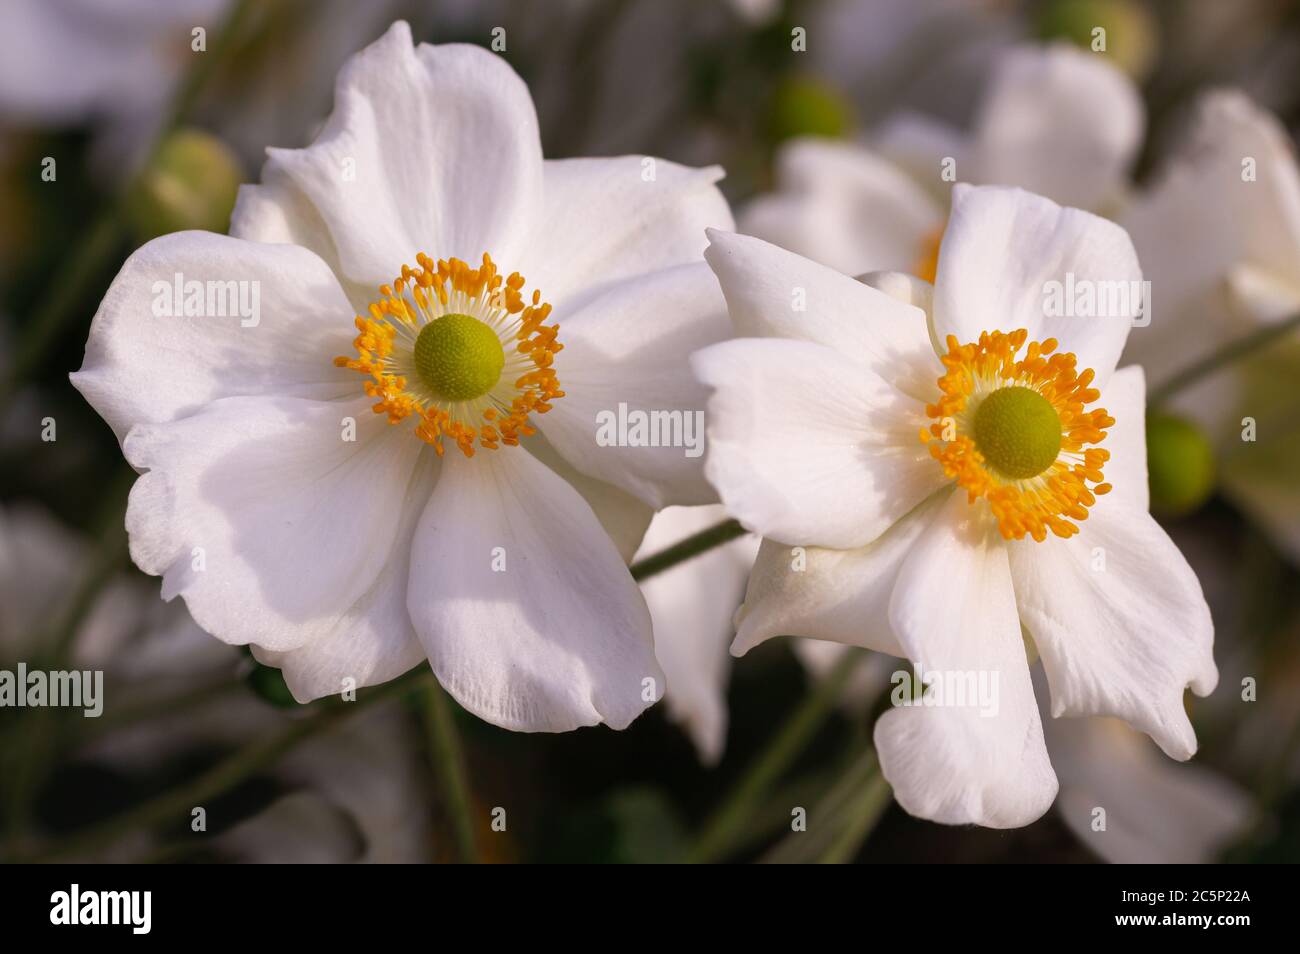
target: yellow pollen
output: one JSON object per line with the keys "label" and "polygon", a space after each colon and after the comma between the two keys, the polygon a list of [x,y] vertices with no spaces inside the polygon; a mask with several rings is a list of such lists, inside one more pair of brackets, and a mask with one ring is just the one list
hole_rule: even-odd
{"label": "yellow pollen", "polygon": [[[478,269],[457,258],[436,261],[419,252],[415,269],[404,264],[392,284],[379,287],[379,298],[368,305],[368,316],[356,316],[355,357],[338,356],[333,363],[365,375],[364,393],[377,399],[372,409],[394,426],[413,419],[415,435],[431,445],[440,457],[444,452],[444,439],[452,441],[469,458],[478,446],[494,450],[535,433],[528,417],[550,411],[553,401],[564,396],[553,366],[554,356],[562,349],[556,325],[544,325],[552,309],[535,290],[526,303],[523,277],[516,272],[504,278],[486,252]],[[469,376],[454,388],[446,384],[459,369],[440,370],[441,380],[428,372],[435,366],[424,352],[416,354],[422,331],[445,316],[464,327],[459,338],[440,348],[438,360],[470,362],[458,373]],[[468,319],[473,319],[498,337],[504,358],[502,366],[484,370],[485,345],[466,346],[462,339],[487,333]]]}
{"label": "yellow pollen", "polygon": [[[1099,391],[1091,386],[1095,376],[1091,368],[1078,373],[1076,355],[1056,352],[1056,339],[1027,343],[1028,331],[1021,329],[1010,333],[984,332],[977,343],[960,344],[954,336],[947,336],[948,353],[940,358],[948,371],[937,381],[941,397],[925,410],[934,423],[919,433],[946,475],[967,491],[970,504],[985,498],[1005,539],[1044,541],[1049,530],[1065,539],[1078,532],[1077,521],[1085,520],[1097,497],[1110,491],[1102,472],[1110,452],[1097,446],[1115,422],[1103,408],[1085,409],[1100,398]],[[1029,389],[1042,397],[1060,420],[1060,446],[1054,460],[1039,472],[1022,480],[1009,477],[989,464],[976,441],[975,417],[981,404],[991,393],[1013,388]],[[1042,434],[1027,434],[1031,451],[1041,446]],[[1035,412],[1033,429],[1041,428],[1042,416]]]}

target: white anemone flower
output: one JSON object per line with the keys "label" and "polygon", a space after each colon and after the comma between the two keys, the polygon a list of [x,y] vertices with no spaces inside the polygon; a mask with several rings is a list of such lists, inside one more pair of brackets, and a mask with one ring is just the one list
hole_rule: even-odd
{"label": "white anemone flower", "polygon": [[[1300,313],[1300,170],[1292,141],[1277,119],[1234,90],[1215,90],[1200,97],[1187,130],[1151,189],[1139,195],[1120,220],[1132,236],[1152,287],[1153,307],[1150,326],[1135,329],[1125,355],[1146,367],[1157,382],[1235,339]],[[1294,383],[1300,364],[1300,334],[1291,334],[1253,361],[1240,362],[1184,391],[1173,407],[1201,424],[1219,450],[1220,486],[1225,494],[1243,508],[1293,559],[1300,560],[1300,432],[1294,423],[1298,408]],[[1243,439],[1247,418],[1255,424],[1249,440]]]}
{"label": "white anemone flower", "polygon": [[1109,221],[1014,188],[957,186],[933,285],[896,272],[852,279],[757,239],[714,232],[706,256],[718,276],[740,339],[705,348],[692,363],[711,388],[708,474],[729,512],[765,539],[748,587],[733,654],[785,633],[832,640],[908,658],[926,674],[985,680],[993,689],[993,705],[926,704],[894,708],[879,720],[874,733],[883,771],[907,812],[939,822],[1013,828],[1040,817],[1058,793],[1030,678],[1028,645],[1042,658],[1051,690],[1053,716],[1111,714],[1147,733],[1174,759],[1189,759],[1197,744],[1183,701],[1185,687],[1207,695],[1217,682],[1210,615],[1195,574],[1147,510],[1143,372],[1114,369],[1138,306],[1109,318],[1054,317],[1044,303],[1051,282],[1141,281],[1137,258],[1125,231]]}
{"label": "white anemone flower", "polygon": [[950,181],[1018,186],[1071,206],[1102,212],[1120,202],[1128,188],[1128,174],[1142,138],[1146,118],[1141,100],[1129,77],[1100,58],[1067,44],[1017,46],[999,58],[968,133],[915,112],[894,117],[860,144],[808,137],[786,144],[777,155],[777,191],[754,200],[739,212],[739,229],[852,276],[868,271],[903,270],[933,282],[935,256],[948,214]]}
{"label": "white anemone flower", "polygon": [[466,709],[510,729],[560,731],[602,722],[623,728],[663,691],[646,606],[626,567],[655,508],[716,501],[695,457],[629,433],[598,447],[601,412],[694,414],[704,402],[686,355],[728,333],[724,304],[702,255],[705,227],[731,222],[715,169],[696,170],[648,157],[544,161],[529,91],[504,60],[478,47],[413,45],[408,26],[398,21],[381,39],[352,58],[338,76],[334,112],[312,147],[270,151],[260,185],[243,187],[228,237],[198,232],[172,234],[145,245],[124,264],[95,317],[76,385],[113,428],[139,478],[126,513],[132,557],[144,571],[163,577],[163,597],[182,595],[199,626],[227,642],[253,645],[259,659],[281,668],[295,697],[305,700],[391,679],[427,657],[441,683]]}

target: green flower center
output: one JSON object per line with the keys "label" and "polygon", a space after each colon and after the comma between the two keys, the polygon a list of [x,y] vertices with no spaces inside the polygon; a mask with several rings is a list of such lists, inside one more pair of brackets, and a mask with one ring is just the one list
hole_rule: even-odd
{"label": "green flower center", "polygon": [[419,333],[414,348],[414,364],[421,381],[439,399],[455,402],[475,399],[491,391],[500,379],[505,360],[504,350],[496,332],[485,323],[469,315],[454,313],[444,315],[426,324]]}
{"label": "green flower center", "polygon": [[989,465],[1005,478],[1022,480],[1034,477],[1048,469],[1057,458],[1062,443],[1062,424],[1059,416],[1050,402],[1037,391],[1027,387],[1015,386],[995,390],[982,400],[974,414],[973,433],[976,446]]}

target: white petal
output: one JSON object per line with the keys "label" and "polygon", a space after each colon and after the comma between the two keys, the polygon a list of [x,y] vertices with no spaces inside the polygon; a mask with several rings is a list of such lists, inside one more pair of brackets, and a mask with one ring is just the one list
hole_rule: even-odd
{"label": "white petal", "polygon": [[942,227],[944,215],[939,205],[913,178],[875,153],[859,145],[807,137],[783,146],[777,156],[779,192],[754,199],[741,214],[740,231],[788,249],[847,275],[854,275],[871,270],[911,269],[921,257],[925,238]]}
{"label": "white petal", "polygon": [[462,706],[487,721],[516,731],[565,731],[602,722],[622,729],[662,693],[664,677],[654,656],[651,621],[643,599],[614,546],[579,493],[530,455],[505,448],[468,459],[448,453],[437,486],[419,523],[413,548],[408,608],[437,678]]}
{"label": "white petal", "polygon": [[[1251,819],[1249,796],[1225,777],[1199,766],[1170,762],[1148,739],[1114,719],[1090,718],[1046,719],[1046,737],[1061,784],[1057,808],[1080,842],[1113,864],[1186,864],[1214,862],[1218,852],[1229,845]],[[1095,809],[1105,809],[1106,830],[1094,829]]]}
{"label": "white petal", "polygon": [[228,232],[231,236],[258,243],[296,245],[314,252],[328,265],[350,302],[354,313],[365,314],[369,303],[378,296],[376,284],[355,282],[343,273],[338,252],[326,222],[308,197],[287,175],[282,167],[268,163],[263,170],[260,184],[241,184]]}
{"label": "white petal", "polygon": [[[296,398],[240,398],[225,398],[173,423],[134,426],[123,445],[129,463],[144,472],[133,488],[126,517],[133,560],[147,573],[163,576],[163,597],[183,596],[198,625],[224,641],[235,644],[254,643],[273,651],[288,651],[336,632],[341,617],[360,613],[399,539],[402,502],[424,445],[407,430],[394,428],[370,411],[368,398],[347,402],[319,402]],[[356,442],[344,440],[346,419],[356,419]]]}
{"label": "white petal", "polygon": [[1067,541],[1050,535],[1042,544],[1027,540],[1008,544],[1020,616],[1039,651],[1051,685],[1053,715],[1115,715],[1148,734],[1172,757],[1185,761],[1196,751],[1196,739],[1184,707],[1184,689],[1190,684],[1197,695],[1208,695],[1218,680],[1212,653],[1213,625],[1200,585],[1185,559],[1157,522],[1148,514],[1102,496],[1080,527],[1080,533]]}
{"label": "white petal", "polygon": [[935,358],[935,352],[947,351],[931,337],[934,287],[930,282],[905,272],[889,271],[876,271],[857,276],[857,281],[885,293],[896,300],[919,309],[925,315],[927,336],[934,353],[915,346],[909,353],[908,358],[893,369],[890,379],[897,388],[924,404],[932,403],[938,392],[937,384],[945,369]]}
{"label": "white petal", "polygon": [[[711,270],[704,262],[665,269],[614,284],[558,320],[563,348],[554,362],[565,396],[535,420],[553,446],[575,468],[636,496],[657,510],[671,503],[701,504],[717,500],[703,473],[705,388],[693,377],[688,360],[691,352],[727,337],[729,329],[724,303]],[[638,432],[634,426],[639,417],[647,424]],[[621,433],[620,422],[628,422],[626,433]]]}
{"label": "white petal", "polygon": [[[122,439],[133,424],[170,422],[220,397],[285,394],[325,399],[358,393],[356,374],[333,366],[334,356],[352,353],[353,310],[324,261],[300,248],[267,246],[203,232],[183,232],[164,236],[143,246],[127,260],[105,296],[91,326],[83,366],[70,379]],[[197,293],[203,315],[175,315],[186,306],[186,286]],[[178,280],[182,286],[182,298],[175,293]]]}
{"label": "white petal", "polygon": [[1145,376],[1142,368],[1134,365],[1116,370],[1095,405],[1104,408],[1117,422],[1108,429],[1102,446],[1111,453],[1103,468],[1103,476],[1112,486],[1110,493],[1099,498],[1099,506],[1107,508],[1123,508],[1145,513],[1149,507],[1149,495],[1145,419]]}
{"label": "white petal", "polygon": [[327,225],[306,194],[301,191],[280,165],[269,164],[262,170],[262,181],[256,184],[246,183],[240,186],[235,207],[232,211],[229,233],[232,237],[269,244],[290,244],[309,248],[338,271],[337,253]]}
{"label": "white petal", "polygon": [[1045,812],[1056,796],[1057,782],[1047,756],[1014,601],[1005,548],[963,493],[953,493],[912,549],[901,570],[890,605],[890,621],[908,657],[926,673],[947,678],[982,681],[989,696],[972,704],[896,707],[879,718],[874,734],[883,772],[901,805],[912,815],[947,824],[978,824],[997,829],[1027,825]]}
{"label": "white petal", "polygon": [[527,88],[503,58],[472,45],[413,46],[409,27],[400,20],[381,38],[354,56],[341,70],[336,83],[334,111],[313,145],[305,149],[270,149],[263,179],[291,181],[316,210],[331,236],[344,277],[361,285],[375,287],[388,281],[421,250],[437,258],[459,257],[474,264],[488,251],[502,267],[511,270],[522,240],[534,226],[542,195],[542,157],[536,117]]}
{"label": "white petal", "polygon": [[[732,633],[732,618],[742,597],[746,577],[760,541],[748,534],[647,579],[640,584],[653,621],[656,655],[666,676],[665,702],[671,717],[688,731],[703,763],[713,765],[722,755],[727,727],[726,689],[731,667],[727,649]],[[724,508],[715,505],[699,507],[669,507],[655,516],[637,558],[647,557],[727,518]]]}
{"label": "white petal", "polygon": [[676,266],[700,261],[707,242],[705,230],[711,227],[730,229],[733,222],[729,207],[716,185],[723,175],[721,167],[693,168],[653,157],[627,156],[612,158],[583,158],[545,161],[543,169],[544,196],[539,218],[514,268],[556,308],[562,325],[574,298],[606,284]]}
{"label": "white petal", "polygon": [[701,380],[715,390],[708,407],[709,449],[705,471],[729,511],[748,528],[783,543],[843,548],[867,545],[947,480],[917,436],[923,422],[923,407],[863,366],[821,345],[805,341],[742,338],[716,345],[697,353],[691,361]]}
{"label": "white petal", "polygon": [[889,624],[888,607],[899,570],[911,548],[951,491],[940,491],[913,509],[874,541],[862,548],[841,550],[817,547],[795,548],[764,539],[750,577],[744,605],[737,618],[738,632],[731,651],[738,657],[769,638],[787,635],[811,637],[901,656],[905,654]]}
{"label": "white petal", "polygon": [[891,271],[875,271],[857,275],[857,281],[883,292],[893,298],[904,303],[918,308],[928,316],[932,310],[934,286],[929,282],[907,272]]}
{"label": "white petal", "polygon": [[704,254],[722,287],[737,337],[787,338],[820,343],[863,365],[890,382],[928,378],[931,387],[943,369],[934,356],[923,311],[878,290],[807,259],[756,238],[710,230],[711,244]]}
{"label": "white petal", "polygon": [[[403,497],[386,500],[387,507],[400,508],[395,539],[388,557],[369,590],[335,620],[334,625],[299,648],[269,655],[257,653],[260,660],[281,669],[287,686],[300,703],[345,691],[387,682],[425,661],[425,654],[413,628],[407,608],[407,592],[411,547],[416,525],[435,484],[438,472],[437,457],[427,452],[420,455]],[[398,435],[397,440],[417,441],[413,434]]]}
{"label": "white petal", "polygon": [[1114,369],[1131,326],[1141,307],[1140,294],[1130,294],[1121,315],[1096,317],[1050,315],[1052,283],[1058,283],[1063,297],[1069,299],[1069,289],[1092,287],[1100,302],[1106,289],[1131,289],[1130,282],[1141,283],[1142,275],[1133,246],[1124,230],[1110,221],[1074,208],[1063,208],[1044,198],[1014,188],[954,186],[952,215],[942,241],[935,288],[933,319],[937,341],[944,342],[950,333],[962,343],[977,341],[983,331],[1028,329],[1030,341],[1055,337],[1060,343],[1059,351],[1076,353],[1079,369],[1092,368],[1101,387]]}
{"label": "white petal", "polygon": [[595,514],[604,530],[612,539],[625,562],[630,563],[641,544],[654,515],[653,509],[638,499],[613,485],[588,476],[575,469],[551,446],[542,432],[522,439],[521,445],[534,456],[579,492]]}
{"label": "white petal", "polygon": [[1096,55],[1063,43],[1049,46],[1023,46],[1004,56],[996,69],[977,118],[972,143],[970,179],[983,183],[1017,186],[1048,197],[1062,205],[1098,210],[1121,194],[1144,132],[1145,118],[1141,97],[1128,76]]}

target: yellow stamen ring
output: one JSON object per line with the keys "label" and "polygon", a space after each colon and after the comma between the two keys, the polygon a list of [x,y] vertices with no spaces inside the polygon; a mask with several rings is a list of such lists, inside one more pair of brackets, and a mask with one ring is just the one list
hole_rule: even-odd
{"label": "yellow stamen ring", "polygon": [[553,401],[564,395],[553,367],[554,356],[564,347],[557,340],[558,326],[544,324],[552,309],[535,290],[526,305],[523,294],[524,278],[516,272],[503,278],[486,252],[477,270],[458,258],[436,261],[419,252],[415,270],[405,264],[392,284],[379,287],[380,297],[368,306],[369,317],[357,316],[356,357],[338,356],[333,363],[366,375],[365,394],[378,399],[372,409],[394,425],[415,417],[415,434],[443,455],[443,438],[451,440],[469,458],[477,446],[495,450],[536,432],[528,423],[529,415],[549,412]]}
{"label": "yellow stamen ring", "polygon": [[1103,408],[1084,410],[1101,396],[1091,385],[1095,375],[1091,368],[1078,373],[1076,355],[1056,352],[1056,339],[1027,343],[1028,331],[1021,329],[1010,333],[984,332],[977,343],[960,344],[954,336],[947,337],[948,353],[940,358],[948,371],[937,381],[941,395],[925,412],[935,422],[919,434],[947,475],[968,492],[969,502],[986,499],[1005,539],[1044,541],[1048,530],[1065,539],[1075,534],[1097,497],[1110,491],[1101,472],[1110,452],[1096,446],[1115,422]]}

